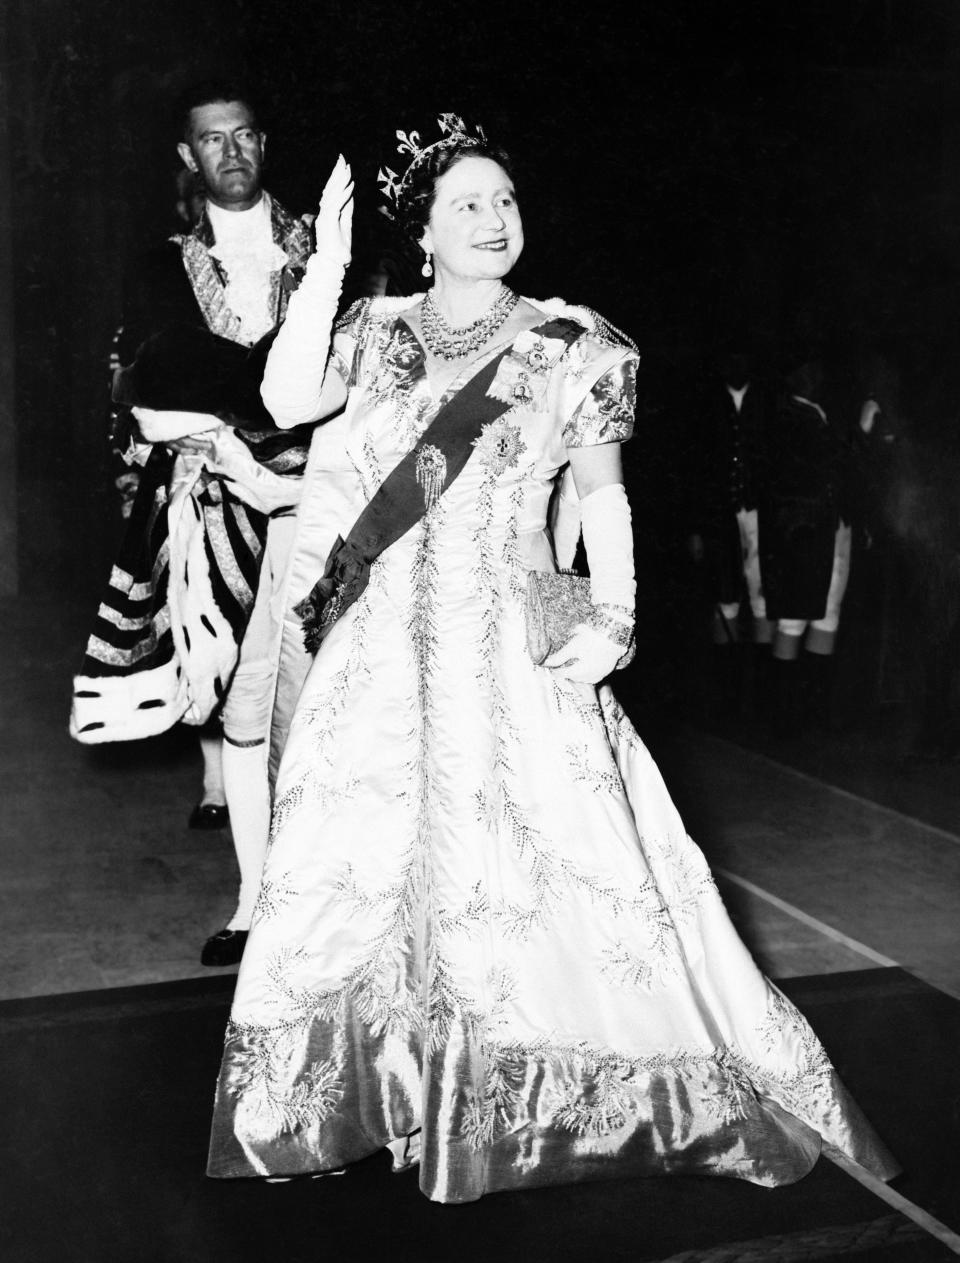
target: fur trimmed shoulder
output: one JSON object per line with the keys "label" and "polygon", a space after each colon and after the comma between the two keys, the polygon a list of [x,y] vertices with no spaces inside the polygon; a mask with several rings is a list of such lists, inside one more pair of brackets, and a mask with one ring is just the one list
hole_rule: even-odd
{"label": "fur trimmed shoulder", "polygon": [[395,316],[422,301],[426,296],[425,291],[405,296],[379,296],[369,299],[371,316]]}
{"label": "fur trimmed shoulder", "polygon": [[408,296],[379,296],[362,298],[354,301],[338,319],[335,326],[337,331],[349,330],[376,319],[391,319],[418,303],[425,296],[421,293]]}

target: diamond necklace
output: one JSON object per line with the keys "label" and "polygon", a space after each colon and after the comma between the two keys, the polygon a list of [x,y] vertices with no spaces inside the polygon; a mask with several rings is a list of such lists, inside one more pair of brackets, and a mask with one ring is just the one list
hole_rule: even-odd
{"label": "diamond necklace", "polygon": [[463,358],[479,350],[504,323],[519,301],[519,296],[505,284],[496,299],[484,314],[471,324],[463,327],[451,327],[442,317],[433,297],[434,290],[430,290],[422,301],[420,315],[420,324],[428,350],[436,357],[448,360]]}

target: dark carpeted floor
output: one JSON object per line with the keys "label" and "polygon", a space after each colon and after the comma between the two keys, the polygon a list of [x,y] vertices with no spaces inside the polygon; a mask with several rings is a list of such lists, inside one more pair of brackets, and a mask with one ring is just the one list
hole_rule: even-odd
{"label": "dark carpeted floor", "polygon": [[[398,1261],[490,1260],[571,1263],[581,1260],[670,1260],[675,1263],[739,1263],[855,1258],[863,1263],[918,1263],[957,1256],[824,1159],[801,1183],[773,1191],[718,1178],[619,1181],[492,1196],[462,1207],[434,1206],[419,1193],[414,1172],[394,1176],[379,1155],[339,1176],[271,1185],[261,1181],[210,1181],[203,1175],[211,1100],[233,978],[221,977],[176,983],[0,1003],[0,1113],[6,1150],[0,1170],[0,1257],[19,1263],[237,1263],[275,1259],[286,1263],[345,1263],[382,1258]],[[906,1168],[894,1187],[956,1229],[960,1168],[960,1004],[896,968],[791,980],[782,986],[807,1014],[863,1108]]]}

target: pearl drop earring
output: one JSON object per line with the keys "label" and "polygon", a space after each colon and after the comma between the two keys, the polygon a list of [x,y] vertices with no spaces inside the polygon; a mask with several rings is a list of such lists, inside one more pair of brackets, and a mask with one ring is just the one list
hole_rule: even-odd
{"label": "pearl drop earring", "polygon": [[421,269],[421,273],[423,277],[428,278],[433,275],[433,270],[431,260],[432,256],[430,252],[425,252],[426,257]]}

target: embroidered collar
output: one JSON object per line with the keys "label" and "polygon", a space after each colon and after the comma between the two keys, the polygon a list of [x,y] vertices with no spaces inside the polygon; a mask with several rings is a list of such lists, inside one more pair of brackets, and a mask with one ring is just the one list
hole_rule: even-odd
{"label": "embroidered collar", "polygon": [[[310,235],[306,224],[300,219],[294,217],[275,199],[265,190],[263,195],[269,210],[274,242],[286,251],[292,260],[295,254],[298,263],[303,263],[310,250]],[[189,234],[178,234],[170,239],[182,244],[185,236],[191,236],[207,250],[214,244],[215,237],[205,203],[198,221]]]}
{"label": "embroidered collar", "polygon": [[[211,332],[234,341],[242,341],[239,318],[231,311],[225,300],[223,275],[210,253],[215,238],[205,206],[197,223],[189,233],[175,235],[169,239],[180,246],[184,266],[207,325]],[[305,267],[311,248],[309,229],[303,221],[295,218],[265,191],[263,195],[268,205],[274,243],[286,254],[286,265],[272,273],[269,306],[277,322],[283,319],[289,295],[296,287]]]}

